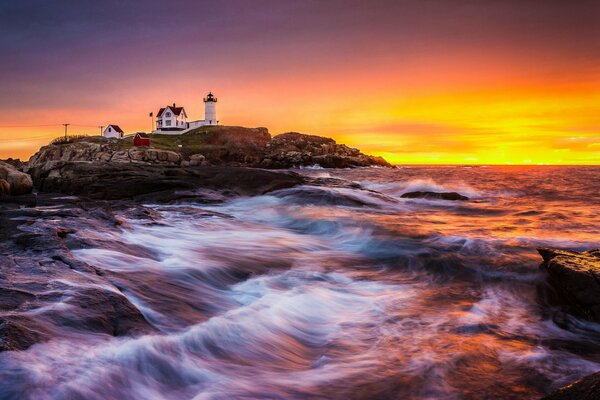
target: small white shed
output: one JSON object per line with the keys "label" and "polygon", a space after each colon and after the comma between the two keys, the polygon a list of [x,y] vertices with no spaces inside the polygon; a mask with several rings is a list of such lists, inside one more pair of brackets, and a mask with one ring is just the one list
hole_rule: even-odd
{"label": "small white shed", "polygon": [[106,127],[103,132],[103,136],[107,138],[116,138],[121,139],[124,135],[124,133],[122,129],[117,125],[115,125],[111,124]]}

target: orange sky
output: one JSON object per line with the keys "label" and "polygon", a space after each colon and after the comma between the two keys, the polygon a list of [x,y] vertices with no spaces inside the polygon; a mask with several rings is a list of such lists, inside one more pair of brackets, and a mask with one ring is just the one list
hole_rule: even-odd
{"label": "orange sky", "polygon": [[[4,91],[0,95],[0,157],[29,157],[37,148],[63,133],[62,122],[71,123],[70,133],[97,134],[99,125],[118,124],[127,132],[150,130],[148,113],[172,102],[185,106],[192,120],[204,118],[202,98],[210,89],[219,97],[218,114],[222,125],[265,126],[274,134],[291,130],[329,136],[395,163],[480,164],[600,164],[600,45],[599,41],[600,9],[592,2],[581,2],[590,8],[572,11],[551,0],[538,16],[539,3],[508,1],[504,5],[458,1],[450,10],[445,2],[432,1],[425,11],[415,2],[381,2],[380,6],[350,11],[332,6],[348,3],[333,1],[323,9],[316,3],[282,5],[264,0],[256,10],[241,3],[219,8],[203,29],[192,26],[181,31],[189,13],[182,14],[177,24],[161,26],[162,32],[135,21],[136,9],[121,10],[122,22],[130,16],[127,27],[112,36],[103,31],[102,24],[94,25],[95,15],[53,15],[43,12],[8,28],[11,41],[0,39],[0,50],[12,56],[0,69]],[[119,3],[111,4],[93,13],[114,12]],[[56,25],[56,18],[86,22]],[[128,37],[127,43],[116,39]]]}

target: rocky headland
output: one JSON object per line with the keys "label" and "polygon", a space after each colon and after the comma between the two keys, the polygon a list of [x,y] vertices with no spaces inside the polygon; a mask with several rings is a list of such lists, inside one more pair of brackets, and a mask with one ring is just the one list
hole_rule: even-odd
{"label": "rocky headland", "polygon": [[272,169],[283,169],[308,166],[319,166],[325,168],[345,168],[375,166],[391,167],[383,158],[362,154],[360,150],[336,143],[333,139],[291,132],[278,135],[272,138],[266,128],[252,128],[218,126],[200,128],[182,135],[151,135],[151,147],[132,147],[132,138],[120,140],[97,137],[86,137],[64,143],[51,144],[43,147],[30,159],[26,168],[33,168],[49,162],[62,161],[110,162],[121,163],[146,163],[173,166],[236,166]]}

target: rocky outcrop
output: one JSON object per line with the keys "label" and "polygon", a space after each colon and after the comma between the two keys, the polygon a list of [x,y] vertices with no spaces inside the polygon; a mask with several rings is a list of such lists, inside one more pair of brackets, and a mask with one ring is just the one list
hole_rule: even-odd
{"label": "rocky outcrop", "polygon": [[80,141],[64,144],[53,144],[44,146],[35,154],[29,159],[27,168],[35,167],[49,162],[68,161],[110,161],[114,153],[117,152],[117,145],[115,141],[111,141],[107,139],[101,140],[100,138],[96,140]]}
{"label": "rocky outcrop", "polygon": [[373,166],[392,166],[381,157],[368,156],[355,149],[342,144],[337,144],[334,139],[294,132],[290,132],[275,136],[267,145],[264,156],[260,166],[267,168],[285,168],[318,165],[325,168],[343,168]]}
{"label": "rocky outcrop", "polygon": [[8,164],[12,166],[16,169],[18,170],[22,170],[25,165],[25,163],[19,159],[7,158],[8,159],[0,160],[0,162],[7,164]]}
{"label": "rocky outcrop", "polygon": [[543,400],[595,400],[600,399],[600,372],[598,372],[572,383],[559,389],[542,399]]}
{"label": "rocky outcrop", "polygon": [[183,159],[181,154],[173,151],[143,147],[134,147],[127,150],[123,150],[113,153],[108,161],[115,162],[123,162],[127,163],[132,162],[136,162],[171,165],[180,165]]}
{"label": "rocky outcrop", "polygon": [[182,155],[178,152],[162,149],[143,147],[134,147],[127,149],[119,150],[118,144],[113,140],[100,140],[96,139],[95,141],[79,141],[71,143],[55,145],[50,145],[42,147],[35,155],[31,157],[26,168],[28,170],[32,169],[47,163],[56,162],[84,161],[126,163],[147,163],[169,165],[180,165],[183,159]]}
{"label": "rocky outcrop", "polygon": [[305,179],[298,174],[285,172],[277,172],[248,168],[222,167],[174,167],[128,163],[78,162],[50,162],[29,168],[29,170],[39,191],[85,196],[94,199],[123,199],[167,191],[169,198],[173,200],[177,197],[192,196],[195,190],[210,190],[222,192],[228,195],[260,195],[274,190],[292,187],[304,183]]}
{"label": "rocky outcrop", "polygon": [[[106,277],[107,272],[80,261],[73,257],[67,245],[78,229],[89,229],[103,232],[120,225],[121,221],[112,213],[111,206],[101,203],[84,204],[75,199],[53,198],[42,193],[39,197],[39,205],[48,207],[44,209],[12,207],[0,209],[0,351],[23,350],[34,344],[54,338],[72,334],[90,333],[116,336],[146,334],[156,332],[140,311]],[[108,240],[101,244],[102,248],[113,249],[116,244]]]}
{"label": "rocky outcrop", "polygon": [[546,281],[547,286],[543,287],[543,293],[549,302],[560,307],[566,312],[584,319],[600,323],[600,249],[580,252],[542,248],[538,250],[544,260],[540,267],[547,275]]}
{"label": "rocky outcrop", "polygon": [[412,199],[417,198],[422,198],[432,200],[438,200],[461,201],[468,201],[469,197],[460,194],[456,192],[442,192],[420,191],[415,191],[413,192],[408,192],[401,195],[402,198],[408,198]]}
{"label": "rocky outcrop", "polygon": [[180,166],[217,165],[254,167],[278,169],[316,165],[327,168],[346,168],[372,166],[391,166],[383,158],[366,155],[355,149],[342,144],[337,144],[333,139],[291,132],[275,136],[272,140],[267,128],[250,128],[218,126],[199,128],[182,135],[157,135],[151,137],[151,147],[131,147],[130,137],[121,141],[97,137],[85,137],[65,143],[52,144],[41,148],[29,161],[27,169],[36,167],[49,162],[71,162],[75,161],[129,163],[141,163]]}
{"label": "rocky outcrop", "polygon": [[31,177],[24,173],[19,171],[12,165],[4,162],[0,162],[0,196],[5,195],[9,195],[16,196],[31,193],[33,188],[33,183]]}

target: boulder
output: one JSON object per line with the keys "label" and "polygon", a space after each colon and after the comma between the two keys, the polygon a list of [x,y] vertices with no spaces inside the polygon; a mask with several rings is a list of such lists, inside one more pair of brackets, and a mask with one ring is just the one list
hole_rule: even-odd
{"label": "boulder", "polygon": [[442,192],[420,191],[416,191],[412,192],[408,192],[401,195],[402,198],[411,198],[409,199],[417,198],[421,198],[433,200],[438,200],[461,201],[468,201],[469,198],[456,192]]}
{"label": "boulder", "polygon": [[541,400],[595,400],[600,399],[600,372],[598,372],[565,386],[545,397]]}
{"label": "boulder", "polygon": [[0,162],[0,194],[21,195],[31,193],[33,188],[33,183],[31,177],[27,174],[19,171],[11,164]]}
{"label": "boulder", "polygon": [[580,252],[542,248],[537,250],[544,260],[540,267],[546,274],[546,285],[541,287],[543,296],[552,304],[559,306],[568,313],[584,319],[600,323],[600,249]]}
{"label": "boulder", "polygon": [[196,166],[203,165],[205,162],[206,158],[204,155],[200,154],[194,154],[190,156],[190,159],[188,163],[189,166]]}

